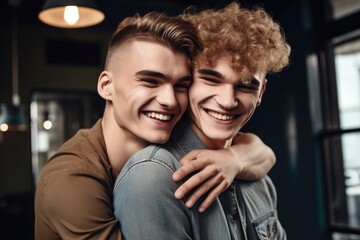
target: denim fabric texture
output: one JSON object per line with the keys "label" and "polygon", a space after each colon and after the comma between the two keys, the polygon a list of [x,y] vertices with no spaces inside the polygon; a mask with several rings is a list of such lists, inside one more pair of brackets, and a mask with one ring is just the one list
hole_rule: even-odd
{"label": "denim fabric texture", "polygon": [[266,176],[261,180],[252,182],[234,181],[229,188],[221,194],[205,213],[197,212],[198,202],[193,208],[189,209],[185,206],[185,201],[176,200],[174,193],[181,183],[177,183],[172,180],[172,175],[176,169],[180,167],[178,160],[191,150],[204,148],[203,144],[185,121],[181,121],[176,127],[169,142],[164,145],[152,145],[136,153],[130,158],[117,178],[114,189],[114,211],[116,217],[119,221],[122,233],[125,239],[136,240],[151,239],[149,240],[162,239],[230,240],[237,239],[261,240],[270,239],[286,240],[286,234],[278,219],[276,209],[276,192],[270,178]]}

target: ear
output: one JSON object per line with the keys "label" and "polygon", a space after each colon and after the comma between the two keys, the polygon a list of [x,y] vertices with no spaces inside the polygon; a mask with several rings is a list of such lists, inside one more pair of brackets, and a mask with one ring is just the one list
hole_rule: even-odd
{"label": "ear", "polygon": [[108,71],[102,71],[98,79],[97,88],[97,90],[99,94],[103,99],[107,100],[111,100],[112,98],[111,92],[110,90],[110,86],[112,82],[110,74]]}
{"label": "ear", "polygon": [[261,103],[262,97],[265,91],[267,82],[267,79],[265,78],[261,87],[259,97],[257,104],[258,107]]}

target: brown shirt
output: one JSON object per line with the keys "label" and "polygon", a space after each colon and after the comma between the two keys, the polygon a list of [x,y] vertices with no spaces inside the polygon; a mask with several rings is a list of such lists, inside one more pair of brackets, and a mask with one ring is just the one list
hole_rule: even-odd
{"label": "brown shirt", "polygon": [[43,169],[38,180],[35,198],[35,239],[39,240],[62,239],[121,239],[121,235],[119,225],[113,214],[112,199],[113,186],[117,175],[113,170],[107,157],[105,143],[101,126],[101,119],[91,129],[81,130],[72,138],[61,146],[58,152],[51,157]]}

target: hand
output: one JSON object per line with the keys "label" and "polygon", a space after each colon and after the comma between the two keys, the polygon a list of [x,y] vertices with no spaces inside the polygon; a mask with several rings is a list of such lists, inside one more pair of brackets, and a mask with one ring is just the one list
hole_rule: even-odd
{"label": "hand", "polygon": [[179,161],[183,166],[176,171],[173,175],[173,180],[178,181],[182,180],[187,176],[194,174],[187,180],[175,191],[175,196],[178,200],[189,194],[186,200],[186,206],[190,208],[203,196],[208,193],[205,199],[198,208],[200,212],[205,211],[211,204],[232,182],[235,178],[245,180],[257,180],[266,175],[276,162],[276,158],[274,153],[271,148],[264,144],[258,136],[250,133],[240,133],[233,140],[233,145],[228,148],[217,150],[194,150]]}
{"label": "hand", "polygon": [[232,152],[228,149],[222,149],[218,150],[194,150],[189,153],[180,160],[181,166],[173,175],[173,181],[179,181],[183,179],[187,176],[194,173],[191,177],[187,180],[176,190],[175,195],[176,199],[181,199],[188,194],[185,204],[190,208],[203,196],[207,194],[206,198],[199,206],[199,212],[204,212],[219,195],[223,191],[231,184],[234,178],[238,173],[237,164]]}

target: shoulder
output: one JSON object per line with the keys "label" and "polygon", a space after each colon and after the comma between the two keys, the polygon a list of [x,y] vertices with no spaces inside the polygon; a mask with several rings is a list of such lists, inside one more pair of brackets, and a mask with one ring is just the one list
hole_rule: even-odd
{"label": "shoulder", "polygon": [[265,176],[259,180],[255,181],[239,181],[241,188],[246,192],[250,192],[254,193],[263,192],[267,194],[272,193],[274,190],[275,192],[275,187],[272,181],[268,175]]}
{"label": "shoulder", "polygon": [[174,172],[180,165],[178,161],[169,151],[165,149],[160,146],[155,145],[151,145],[133,154],[124,166],[117,179],[115,183],[114,192],[122,186],[129,184],[134,188],[138,189],[140,188],[144,191],[154,191],[154,188],[159,188],[158,190],[162,189],[169,188],[173,189],[177,187],[177,183],[172,180],[172,175]]}
{"label": "shoulder", "polygon": [[243,182],[245,181],[240,182],[240,187],[245,199],[246,200],[254,203],[271,209],[275,209],[276,208],[277,200],[276,190],[274,185],[270,178],[266,175],[266,176],[259,180],[250,182]]}
{"label": "shoulder", "polygon": [[97,123],[93,128],[89,129],[82,129],[78,131],[75,135],[64,143],[58,150],[49,160],[50,163],[54,158],[65,155],[70,156],[75,156],[81,159],[86,159],[87,161],[96,163],[107,158],[106,155],[106,149],[105,142],[102,132]]}
{"label": "shoulder", "polygon": [[56,176],[60,177],[69,175],[86,176],[108,182],[113,182],[114,180],[112,169],[107,157],[105,144],[99,122],[90,129],[84,129],[80,130],[71,138],[62,145],[55,154],[52,155],[45,165],[41,172],[39,181],[48,181]]}
{"label": "shoulder", "polygon": [[87,130],[82,130],[63,145],[48,161],[40,173],[39,179],[37,181],[37,189],[38,199],[42,198],[44,203],[46,202],[50,204],[55,203],[61,198],[65,196],[65,200],[67,195],[76,196],[80,199],[88,193],[90,195],[93,193],[111,196],[113,185],[115,179],[112,175],[110,164],[106,163],[106,159],[101,156],[101,153],[95,153],[96,150],[86,151],[86,148],[92,148],[84,136],[79,136],[84,134]]}
{"label": "shoulder", "polygon": [[106,184],[110,184],[109,187],[111,187],[111,184],[114,180],[110,164],[104,163],[102,159],[97,155],[90,152],[84,156],[81,154],[77,154],[76,151],[59,151],[49,160],[41,171],[39,176],[38,183],[47,184],[57,180],[61,181],[65,178],[79,179],[83,179],[90,178]]}
{"label": "shoulder", "polygon": [[111,211],[108,209],[111,203],[112,191],[113,183],[110,178],[106,178],[98,174],[94,173],[94,170],[85,165],[69,163],[70,159],[68,158],[64,161],[60,161],[55,164],[51,164],[46,167],[41,174],[37,184],[35,196],[36,214],[42,214],[55,221],[54,218],[73,219],[79,219],[79,215],[85,214],[83,215],[86,216],[90,209],[94,216],[101,216],[105,215],[104,219],[111,215]]}
{"label": "shoulder", "polygon": [[112,191],[113,181],[109,173],[107,176],[105,169],[101,169],[88,162],[81,159],[77,156],[71,155],[63,155],[58,157],[44,167],[40,174],[37,184],[37,192],[41,193],[41,196],[46,200],[52,199],[54,203],[60,200],[55,197],[77,196],[79,199],[83,196],[95,194],[110,195]]}
{"label": "shoulder", "polygon": [[124,167],[124,169],[130,168],[136,165],[141,164],[158,164],[166,168],[170,171],[174,172],[180,165],[177,158],[170,152],[166,149],[159,145],[149,145],[149,146],[133,154],[129,159]]}
{"label": "shoulder", "polygon": [[277,199],[276,189],[271,179],[268,175],[267,175],[258,181],[255,181],[259,188],[263,189],[264,192],[269,196],[272,201],[276,201]]}

